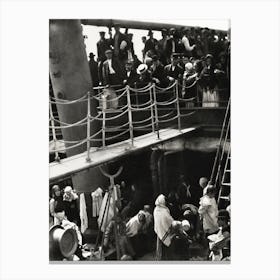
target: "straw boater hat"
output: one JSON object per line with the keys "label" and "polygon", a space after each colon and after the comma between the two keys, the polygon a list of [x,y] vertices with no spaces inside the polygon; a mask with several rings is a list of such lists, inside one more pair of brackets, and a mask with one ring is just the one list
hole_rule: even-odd
{"label": "straw boater hat", "polygon": [[137,69],[137,73],[140,74],[142,74],[146,72],[148,68],[149,67],[145,64],[140,64]]}
{"label": "straw boater hat", "polygon": [[111,49],[107,49],[105,52],[105,54],[110,53],[112,53],[112,50]]}

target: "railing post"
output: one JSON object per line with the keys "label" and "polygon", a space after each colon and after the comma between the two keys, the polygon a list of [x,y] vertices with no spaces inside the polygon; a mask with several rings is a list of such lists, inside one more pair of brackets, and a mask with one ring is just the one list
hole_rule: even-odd
{"label": "railing post", "polygon": [[154,111],[153,113],[154,107],[153,109],[154,105],[152,92],[152,88],[150,88],[150,93],[151,109],[151,116],[152,126],[152,130],[153,134],[155,132],[154,117]]}
{"label": "railing post", "polygon": [[155,84],[152,85],[153,93],[154,102],[155,114],[155,118],[156,128],[157,134],[157,138],[160,139],[159,128],[159,121],[158,117],[157,102],[156,93]]}
{"label": "railing post", "polygon": [[176,103],[177,107],[177,111],[178,125],[178,130],[181,131],[181,116],[180,112],[179,97],[178,82],[178,80],[176,80],[175,89],[177,102]]}
{"label": "railing post", "polygon": [[133,126],[132,111],[131,104],[130,93],[129,86],[126,86],[127,93],[127,97],[128,113],[129,126],[130,136],[131,143],[132,147],[134,145],[133,128]]}
{"label": "railing post", "polygon": [[49,105],[50,111],[50,116],[51,122],[52,132],[54,144],[55,154],[55,161],[59,162],[60,160],[60,158],[58,152],[56,151],[57,149],[57,141],[55,129],[54,116],[53,117],[52,105],[50,101]]}
{"label": "railing post", "polygon": [[91,125],[90,127],[91,121],[91,108],[90,104],[91,98],[90,90],[87,95],[88,95],[87,110],[87,154],[86,161],[89,162],[91,161],[90,154],[90,131]]}
{"label": "railing post", "polygon": [[102,147],[105,148],[106,144],[106,114],[105,109],[102,105]]}

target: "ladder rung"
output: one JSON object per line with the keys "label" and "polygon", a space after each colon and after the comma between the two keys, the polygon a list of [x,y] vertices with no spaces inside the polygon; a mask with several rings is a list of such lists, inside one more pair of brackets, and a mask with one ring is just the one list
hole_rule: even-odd
{"label": "ladder rung", "polygon": [[219,199],[229,200],[229,197],[227,196],[220,196]]}
{"label": "ladder rung", "polygon": [[231,172],[231,170],[230,169],[226,169],[225,172]]}
{"label": "ladder rung", "polygon": [[231,183],[227,183],[223,182],[222,185],[225,186],[231,186]]}

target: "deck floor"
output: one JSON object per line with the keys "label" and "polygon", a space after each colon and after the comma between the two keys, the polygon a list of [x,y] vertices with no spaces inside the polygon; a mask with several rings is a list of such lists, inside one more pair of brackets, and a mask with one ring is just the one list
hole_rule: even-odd
{"label": "deck floor", "polygon": [[130,139],[121,142],[110,145],[105,148],[98,148],[92,147],[90,151],[90,155],[91,161],[89,162],[86,161],[86,152],[64,159],[59,162],[53,162],[49,164],[49,180],[54,181],[60,178],[68,176],[74,173],[77,173],[83,170],[103,164],[117,159],[130,154],[172,139],[194,131],[198,128],[192,126],[191,128],[187,128],[180,131],[176,129],[164,129],[160,130],[160,139],[158,139],[156,133],[150,133],[136,137],[134,139],[134,144],[132,147]]}

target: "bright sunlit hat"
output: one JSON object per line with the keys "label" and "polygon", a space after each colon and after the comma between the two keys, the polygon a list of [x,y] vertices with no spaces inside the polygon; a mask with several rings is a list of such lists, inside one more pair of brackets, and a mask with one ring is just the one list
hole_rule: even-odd
{"label": "bright sunlit hat", "polygon": [[140,64],[137,69],[137,73],[140,74],[142,74],[146,72],[148,68],[149,67],[145,64]]}

